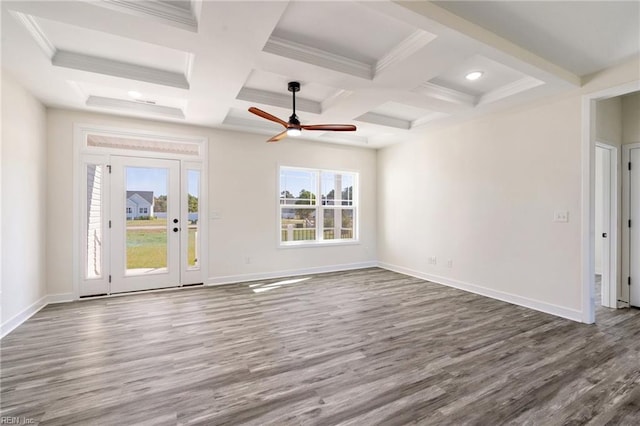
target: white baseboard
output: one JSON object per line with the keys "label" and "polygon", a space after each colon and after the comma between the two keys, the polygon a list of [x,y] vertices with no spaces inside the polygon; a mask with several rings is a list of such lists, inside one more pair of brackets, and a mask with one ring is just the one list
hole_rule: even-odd
{"label": "white baseboard", "polygon": [[[464,282],[445,277],[438,276],[383,262],[370,261],[364,262],[280,271],[233,275],[209,278],[206,285],[220,285],[252,281],[331,272],[335,272],[378,267],[433,282],[528,308],[576,321],[582,322],[582,311],[559,306]],[[72,293],[63,293],[44,296],[7,321],[0,325],[0,338],[4,337],[48,304],[70,302],[76,299]]]}
{"label": "white baseboard", "polygon": [[325,266],[292,270],[284,270],[272,272],[266,272],[247,274],[230,275],[217,277],[209,277],[207,281],[207,285],[220,285],[244,282],[287,277],[322,273],[343,271],[376,267],[379,265],[376,261],[354,263]]}
{"label": "white baseboard", "polygon": [[382,262],[378,262],[379,267],[439,284],[455,288],[510,303],[564,318],[579,322],[583,322],[582,311],[559,306],[520,296],[460,281],[445,277],[430,274],[395,265]]}
{"label": "white baseboard", "polygon": [[61,293],[59,294],[54,294],[48,295],[48,304],[62,303],[74,301],[75,299],[74,294],[72,293]]}
{"label": "white baseboard", "polygon": [[48,304],[48,296],[45,295],[41,298],[8,320],[3,323],[0,327],[0,338],[3,338]]}

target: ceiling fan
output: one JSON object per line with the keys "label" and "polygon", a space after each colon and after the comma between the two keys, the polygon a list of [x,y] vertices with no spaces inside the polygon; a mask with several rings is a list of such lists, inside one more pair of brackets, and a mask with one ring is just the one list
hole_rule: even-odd
{"label": "ceiling fan", "polygon": [[346,124],[328,124],[306,125],[301,124],[296,114],[295,107],[295,93],[300,90],[300,82],[288,82],[288,91],[292,92],[293,98],[293,112],[289,119],[289,121],[287,122],[255,107],[250,107],[248,111],[261,117],[282,125],[285,129],[284,131],[270,138],[267,142],[276,142],[282,139],[286,136],[299,136],[303,130],[341,131],[356,131],[356,125]]}

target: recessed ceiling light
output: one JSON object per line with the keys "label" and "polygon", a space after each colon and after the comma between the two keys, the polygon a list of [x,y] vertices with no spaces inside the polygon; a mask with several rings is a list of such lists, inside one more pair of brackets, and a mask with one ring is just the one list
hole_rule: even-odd
{"label": "recessed ceiling light", "polygon": [[131,90],[132,91],[128,91],[128,94],[131,98],[138,99],[143,95],[140,92]]}
{"label": "recessed ceiling light", "polygon": [[474,81],[482,77],[483,73],[482,71],[475,71],[468,73],[465,77],[467,80]]}

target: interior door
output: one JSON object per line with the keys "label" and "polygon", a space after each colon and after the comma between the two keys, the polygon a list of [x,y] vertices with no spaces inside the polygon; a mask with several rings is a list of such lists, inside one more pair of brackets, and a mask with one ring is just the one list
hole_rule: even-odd
{"label": "interior door", "polygon": [[181,233],[180,161],[171,160],[116,156],[111,156],[111,230],[111,274],[110,293],[117,293],[180,286],[180,271]]}
{"label": "interior door", "polygon": [[629,217],[631,221],[631,226],[629,230],[629,270],[631,279],[630,294],[630,306],[640,307],[640,148],[634,148],[629,150],[629,160],[632,166],[629,175]]}

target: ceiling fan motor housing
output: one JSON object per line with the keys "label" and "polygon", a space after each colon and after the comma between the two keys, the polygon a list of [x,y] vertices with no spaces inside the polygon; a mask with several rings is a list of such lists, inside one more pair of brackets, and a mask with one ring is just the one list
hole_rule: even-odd
{"label": "ceiling fan motor housing", "polygon": [[295,81],[288,83],[288,91],[293,92],[298,92],[300,89],[300,83]]}

